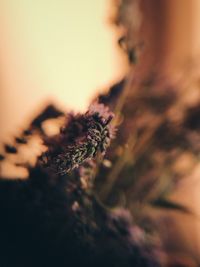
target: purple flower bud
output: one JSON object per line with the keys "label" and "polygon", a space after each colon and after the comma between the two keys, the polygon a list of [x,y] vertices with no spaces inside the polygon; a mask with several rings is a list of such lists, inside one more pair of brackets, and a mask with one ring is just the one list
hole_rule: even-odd
{"label": "purple flower bud", "polygon": [[110,144],[111,139],[114,137],[114,131],[113,127],[110,123],[114,115],[109,109],[102,104],[95,103],[90,106],[88,111],[82,115],[79,114],[75,115],[71,114],[66,126],[62,127],[60,135],[53,138],[50,143],[49,149],[43,154],[41,158],[47,158],[47,162],[45,165],[56,171],[58,174],[63,175],[77,167],[87,160],[96,157],[97,153],[105,154],[107,148]]}

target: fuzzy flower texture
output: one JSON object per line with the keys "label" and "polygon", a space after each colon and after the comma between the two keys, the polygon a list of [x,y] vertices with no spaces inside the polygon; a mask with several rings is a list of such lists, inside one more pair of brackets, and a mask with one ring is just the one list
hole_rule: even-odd
{"label": "fuzzy flower texture", "polygon": [[95,158],[98,154],[103,156],[105,154],[106,150],[109,145],[111,140],[114,136],[114,128],[110,123],[114,116],[114,114],[108,110],[109,109],[102,104],[94,103],[90,107],[88,111],[84,115],[78,114],[77,115],[71,114],[69,116],[66,124],[61,130],[60,135],[52,138],[53,139],[46,141],[51,144],[48,149],[41,157],[42,165],[47,166],[60,175],[64,175],[69,172],[78,167],[87,160]]}

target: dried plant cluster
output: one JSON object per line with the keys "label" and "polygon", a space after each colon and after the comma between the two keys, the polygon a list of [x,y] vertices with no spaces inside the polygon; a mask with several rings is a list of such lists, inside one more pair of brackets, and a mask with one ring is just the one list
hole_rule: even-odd
{"label": "dried plant cluster", "polygon": [[[124,80],[114,86],[106,93],[98,96],[92,103],[85,114],[66,113],[51,105],[41,112],[19,136],[15,138],[13,145],[5,144],[4,151],[0,156],[1,166],[17,159],[16,166],[27,169],[27,179],[9,179],[3,176],[0,180],[0,266],[13,267],[34,266],[113,266],[118,267],[195,266],[178,259],[171,260],[164,238],[159,235],[158,226],[164,222],[162,216],[158,215],[158,210],[171,210],[191,214],[189,209],[170,200],[169,196],[181,179],[199,174],[200,128],[199,118],[200,110],[199,79],[194,77],[173,82],[156,71],[149,70],[144,73],[140,61],[136,66],[132,65],[139,54],[137,42],[132,34],[137,32],[141,17],[136,24],[130,14],[132,10],[138,9],[139,1],[120,1],[116,22],[125,29],[124,36],[119,40],[125,48],[131,64],[130,73]],[[42,143],[43,149],[34,162],[20,156],[20,151],[30,143],[34,137]],[[46,122],[53,119],[50,124],[57,126],[57,134],[48,134],[44,126]]]}
{"label": "dried plant cluster", "polygon": [[[0,207],[2,218],[1,223],[1,251],[5,251],[0,259],[5,266],[81,266],[112,266],[160,266],[157,257],[161,252],[159,246],[146,240],[146,234],[144,230],[136,225],[129,210],[121,207],[113,209],[106,207],[96,194],[94,188],[94,180],[103,161],[105,166],[104,157],[108,146],[115,135],[115,128],[112,122],[114,115],[109,109],[102,104],[93,103],[85,114],[70,114],[66,116],[59,112],[51,106],[47,107],[30,125],[27,131],[23,131],[22,136],[17,137],[15,146],[5,145],[5,150],[8,154],[17,153],[17,146],[24,146],[33,135],[39,135],[47,148],[38,158],[33,167],[26,162],[17,163],[27,168],[29,173],[26,180],[16,179],[12,180],[1,178],[0,185]],[[49,119],[49,112],[56,117],[62,116],[65,118],[59,134],[48,137],[42,129],[42,123]],[[2,156],[2,162],[9,160]]]}
{"label": "dried plant cluster", "polygon": [[48,151],[41,156],[43,162],[50,166],[49,167],[54,169],[59,174],[63,175],[77,167],[81,164],[87,160],[95,157],[98,153],[98,152],[104,155],[107,147],[109,146],[113,133],[114,132],[109,124],[113,117],[113,114],[106,109],[103,104],[93,104],[89,109],[87,113],[83,115],[71,115],[68,119],[67,125],[62,128],[59,137],[56,139],[51,140],[52,146],[53,147],[49,147]]}

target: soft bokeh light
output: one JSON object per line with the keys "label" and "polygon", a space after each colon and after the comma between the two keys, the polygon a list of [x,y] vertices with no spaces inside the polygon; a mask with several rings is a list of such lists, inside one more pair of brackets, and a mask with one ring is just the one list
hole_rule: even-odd
{"label": "soft bokeh light", "polygon": [[113,81],[123,76],[123,69],[124,59],[119,56],[117,48],[115,44],[116,38],[108,24],[109,18],[109,2],[105,0],[96,1],[92,0],[81,1],[77,0],[72,1],[66,0],[38,0],[34,1],[30,0],[2,0],[0,4],[0,19],[1,27],[0,31],[1,39],[0,49],[1,85],[1,101],[0,105],[1,119],[1,136],[14,131],[13,127],[21,125],[38,106],[49,100],[56,101],[67,108],[85,109],[91,99],[97,90],[104,88]]}

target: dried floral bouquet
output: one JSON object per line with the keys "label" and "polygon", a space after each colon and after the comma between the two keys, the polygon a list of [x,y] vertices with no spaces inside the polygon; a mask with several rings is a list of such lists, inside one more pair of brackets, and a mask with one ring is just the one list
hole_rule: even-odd
{"label": "dried floral bouquet", "polygon": [[[126,49],[131,66],[130,72],[124,80],[114,86],[106,93],[98,96],[91,104],[85,114],[65,113],[53,105],[47,106],[19,136],[15,137],[13,144],[4,144],[4,151],[0,156],[1,171],[7,162],[27,171],[26,179],[15,178],[11,180],[1,174],[0,183],[0,266],[5,267],[58,266],[125,267],[196,266],[169,258],[167,249],[158,231],[160,225],[164,223],[162,216],[158,216],[157,210],[172,210],[189,214],[190,210],[180,204],[171,201],[168,197],[172,189],[185,174],[177,163],[181,157],[188,156],[190,165],[185,172],[191,172],[197,163],[196,156],[199,152],[200,144],[198,115],[200,112],[199,101],[187,103],[186,98],[190,91],[184,84],[185,95],[182,94],[183,83],[171,84],[167,78],[149,70],[143,76],[143,68],[133,66],[141,46],[135,45],[135,41],[130,34],[132,26],[127,7],[135,1],[124,1],[119,8],[118,21],[127,29],[126,33],[118,42]],[[34,140],[41,144],[42,150],[34,162],[23,156],[23,149],[31,150],[29,144]],[[56,133],[49,133],[45,126],[48,121],[58,129]],[[178,123],[174,119],[179,115]]]}

